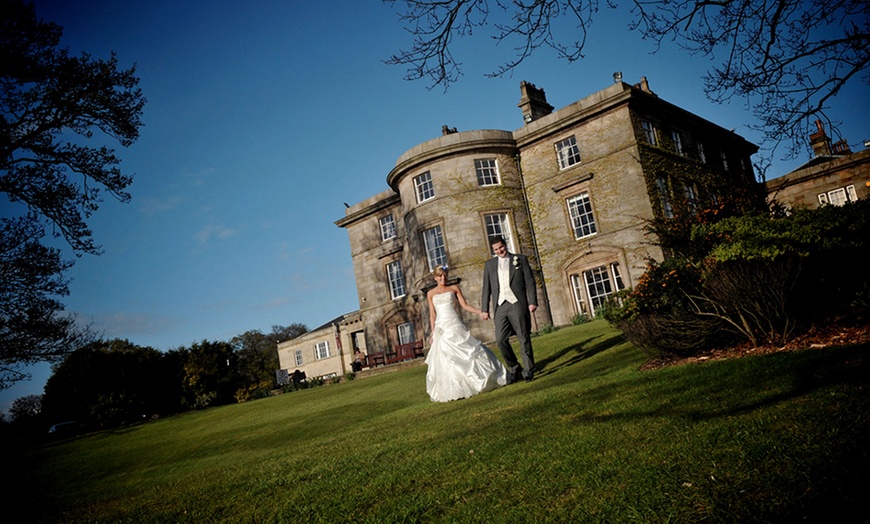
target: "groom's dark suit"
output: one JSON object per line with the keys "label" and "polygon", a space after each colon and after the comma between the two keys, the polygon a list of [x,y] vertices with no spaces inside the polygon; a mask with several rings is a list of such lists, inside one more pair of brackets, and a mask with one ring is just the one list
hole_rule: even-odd
{"label": "groom's dark suit", "polygon": [[[531,339],[531,320],[529,305],[537,306],[536,282],[527,258],[522,255],[506,253],[509,273],[509,286],[516,299],[515,304],[505,301],[499,304],[500,289],[499,278],[499,257],[494,257],[485,263],[482,288],[481,310],[488,313],[491,304],[498,345],[508,369],[510,381],[518,380],[520,372],[527,381],[532,379],[535,368]],[[523,368],[519,363],[509,341],[510,335],[516,335],[521,347]]]}

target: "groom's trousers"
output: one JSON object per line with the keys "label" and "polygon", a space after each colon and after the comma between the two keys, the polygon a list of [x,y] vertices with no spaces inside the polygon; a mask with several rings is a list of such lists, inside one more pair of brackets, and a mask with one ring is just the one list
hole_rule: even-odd
{"label": "groom's trousers", "polygon": [[[529,311],[521,306],[519,302],[512,304],[508,302],[504,302],[496,307],[494,322],[498,346],[508,368],[510,382],[519,379],[520,372],[525,379],[532,379],[535,367],[531,339],[531,317]],[[510,343],[510,335],[515,335],[520,343],[522,362],[522,368]]]}

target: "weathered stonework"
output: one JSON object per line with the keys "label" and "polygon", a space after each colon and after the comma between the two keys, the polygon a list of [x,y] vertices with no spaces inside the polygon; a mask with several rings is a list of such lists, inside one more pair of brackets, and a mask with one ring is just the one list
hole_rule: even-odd
{"label": "weathered stonework", "polygon": [[853,154],[843,140],[832,145],[819,121],[819,130],[810,137],[816,156],[801,167],[783,176],[766,182],[769,199],[788,208],[799,207],[816,208],[825,203],[834,203],[834,197],[838,194],[844,195],[847,200],[866,198],[870,193],[870,149]]}
{"label": "weathered stonework", "polygon": [[[365,353],[364,327],[361,314],[357,311],[339,317],[298,337],[277,344],[280,368],[292,373],[297,370],[305,373],[307,378],[323,377],[321,378],[340,377],[351,370],[354,352],[358,349]],[[318,355],[316,350],[317,344],[325,344],[329,356]],[[297,364],[297,350],[303,362]]]}
{"label": "weathered stonework", "polygon": [[[644,270],[647,259],[663,259],[663,253],[645,235],[644,224],[665,212],[661,190],[663,186],[677,206],[684,191],[698,198],[712,198],[715,192],[738,187],[757,187],[748,157],[758,149],[737,135],[658,98],[643,79],[639,85],[617,83],[557,111],[546,103],[544,91],[523,81],[520,106],[526,124],[516,131],[486,130],[446,132],[403,153],[386,179],[392,189],[346,209],[346,216],[335,223],[348,231],[366,340],[370,352],[388,351],[398,343],[398,325],[413,321],[417,338],[428,342],[429,323],[425,292],[433,285],[422,231],[440,225],[452,281],[461,282],[466,299],[479,308],[482,268],[491,253],[483,216],[490,214],[507,215],[513,251],[528,255],[538,278],[539,309],[533,314],[534,329],[547,324],[566,325],[578,314],[593,314],[606,287],[600,279],[608,279],[609,293],[634,284]],[[404,271],[406,294],[393,300],[385,266],[399,260]],[[591,209],[594,232],[581,228],[577,239],[568,200],[576,207],[578,200]],[[474,160],[493,160],[498,168],[498,185],[479,185]],[[493,340],[493,325],[463,311],[463,317],[477,338]],[[414,179],[429,172],[435,196],[419,203]],[[397,226],[397,238],[382,242],[378,220],[391,213]],[[560,164],[557,143],[574,138],[577,153]],[[655,126],[656,145],[649,145],[643,124]]]}

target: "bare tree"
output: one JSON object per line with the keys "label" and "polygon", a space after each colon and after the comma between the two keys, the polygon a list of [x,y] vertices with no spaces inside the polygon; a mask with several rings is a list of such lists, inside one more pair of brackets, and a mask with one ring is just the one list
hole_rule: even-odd
{"label": "bare tree", "polygon": [[[659,46],[671,42],[690,53],[702,55],[718,62],[704,75],[706,95],[717,103],[741,96],[751,104],[768,148],[787,143],[790,157],[805,148],[805,136],[815,120],[822,117],[835,129],[837,124],[824,114],[831,99],[856,78],[870,85],[870,3],[863,0],[628,0],[633,17],[628,26]],[[581,60],[591,24],[600,4],[595,0],[383,0],[399,9],[400,17],[414,40],[410,48],[392,55],[386,63],[408,67],[406,80],[429,79],[431,86],[447,88],[461,77],[461,63],[451,51],[456,38],[487,35],[497,43],[512,43],[516,55],[492,70],[490,77],[507,74],[539,48],[550,48],[567,61]],[[565,18],[574,24],[569,34],[561,34]],[[607,7],[616,8],[619,0],[607,0]]]}
{"label": "bare tree", "polygon": [[13,402],[10,408],[9,413],[12,420],[18,422],[28,419],[34,419],[41,414],[42,395],[31,394],[17,399]]}

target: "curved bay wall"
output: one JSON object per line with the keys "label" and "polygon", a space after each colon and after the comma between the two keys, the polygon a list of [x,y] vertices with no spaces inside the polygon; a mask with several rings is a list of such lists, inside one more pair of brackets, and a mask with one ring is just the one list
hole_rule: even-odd
{"label": "curved bay wall", "polygon": [[[515,250],[530,256],[534,255],[521,177],[517,164],[517,148],[512,132],[499,130],[478,130],[445,135],[418,145],[400,156],[395,167],[388,175],[387,182],[400,196],[402,221],[405,233],[405,246],[402,259],[409,291],[424,299],[425,293],[434,283],[430,272],[423,232],[435,228],[441,228],[451,280],[458,279],[467,300],[476,307],[480,307],[482,269],[485,262],[491,255],[486,225],[489,215],[505,216]],[[477,335],[486,340],[495,338],[491,322],[482,322],[475,316],[463,313],[468,324]],[[494,162],[498,178],[497,184],[480,183],[475,161]],[[415,180],[427,173],[430,178],[434,197],[420,201]],[[428,309],[424,306],[421,312],[428,333]]]}

